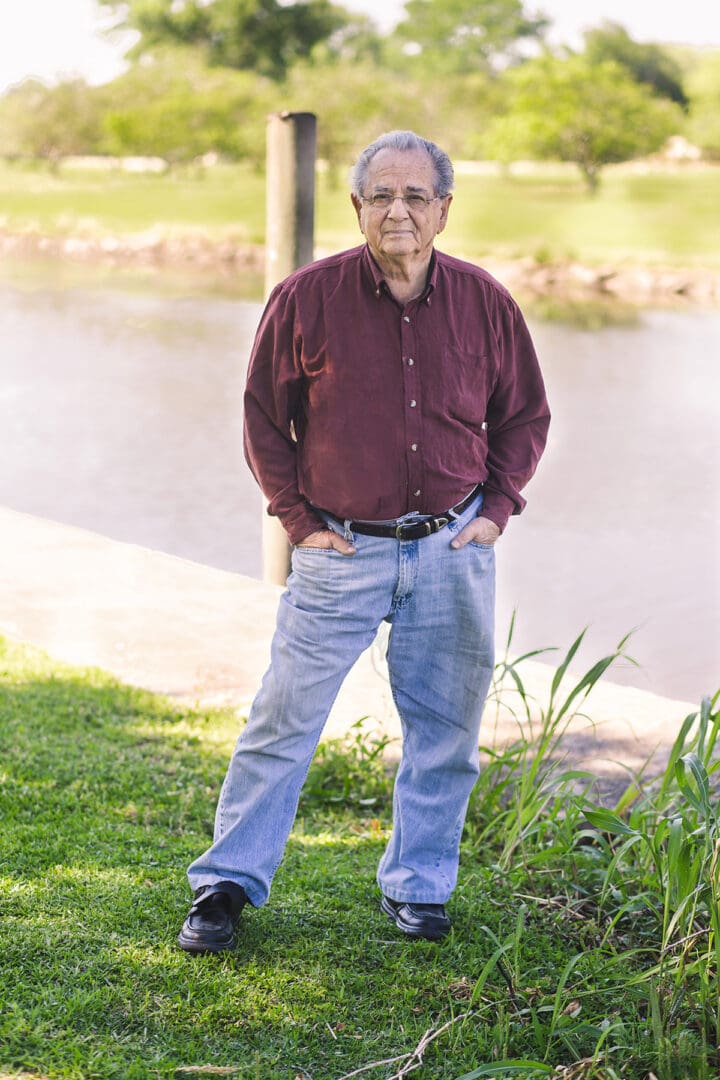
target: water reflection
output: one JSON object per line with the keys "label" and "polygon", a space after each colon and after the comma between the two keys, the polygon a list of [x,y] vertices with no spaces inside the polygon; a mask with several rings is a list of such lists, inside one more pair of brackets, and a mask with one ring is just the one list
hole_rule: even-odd
{"label": "water reflection", "polygon": [[220,300],[169,299],[123,293],[38,290],[27,292],[0,289],[0,316],[4,343],[1,418],[5,444],[13,451],[0,463],[0,501],[6,505],[225,568],[259,573],[257,498],[241,452],[240,407],[246,354],[260,306]]}
{"label": "water reflection", "polygon": [[563,298],[552,295],[519,297],[524,312],[530,318],[546,322],[559,322],[566,326],[582,330],[597,331],[613,326],[638,326],[642,318],[641,310],[635,305],[623,303],[610,297]]}
{"label": "water reflection", "polygon": [[[516,605],[519,611],[516,641],[521,648],[568,644],[584,625],[591,624],[586,656],[593,660],[634,626],[639,627],[633,650],[643,667],[618,672],[615,679],[693,701],[718,684],[718,574],[716,361],[720,348],[720,313],[649,312],[631,326],[616,326],[596,332],[531,320],[555,417],[547,456],[528,492],[529,506],[522,520],[511,523],[501,542],[498,626],[503,632]],[[230,299],[46,287],[27,290],[0,285],[1,364],[0,414],[5,452],[0,460],[0,504],[250,575],[260,574],[260,498],[242,456],[240,411],[245,362],[261,305]]]}
{"label": "water reflection", "polygon": [[504,539],[504,598],[514,597],[521,607],[520,645],[568,643],[570,631],[591,623],[591,640],[606,648],[634,626],[638,628],[631,650],[643,666],[636,671],[629,669],[612,678],[659,692],[694,699],[720,685],[718,614],[720,583],[717,469],[720,459],[716,417],[717,357],[720,351],[720,313],[680,313],[644,312],[636,329],[614,328],[591,334],[550,324],[535,324],[533,330],[546,374],[554,418],[548,453],[530,488],[527,515]]}

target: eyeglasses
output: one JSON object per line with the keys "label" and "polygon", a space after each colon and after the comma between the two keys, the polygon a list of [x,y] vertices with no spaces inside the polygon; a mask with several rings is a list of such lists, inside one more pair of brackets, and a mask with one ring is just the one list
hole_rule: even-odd
{"label": "eyeglasses", "polygon": [[367,197],[360,196],[362,202],[369,204],[372,209],[381,210],[388,210],[397,199],[401,200],[410,212],[425,212],[431,203],[443,197],[438,196],[428,197],[419,193],[413,193],[406,195],[397,195],[386,192],[379,192]]}

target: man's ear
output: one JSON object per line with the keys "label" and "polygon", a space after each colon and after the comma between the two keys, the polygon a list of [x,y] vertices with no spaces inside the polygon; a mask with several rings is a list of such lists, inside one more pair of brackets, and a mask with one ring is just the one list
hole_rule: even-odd
{"label": "man's ear", "polygon": [[361,218],[362,202],[355,194],[351,194],[351,201],[356,213],[360,230],[364,233],[362,225]]}
{"label": "man's ear", "polygon": [[447,222],[450,204],[453,198],[452,193],[445,197],[439,225],[437,232],[439,233],[443,231]]}

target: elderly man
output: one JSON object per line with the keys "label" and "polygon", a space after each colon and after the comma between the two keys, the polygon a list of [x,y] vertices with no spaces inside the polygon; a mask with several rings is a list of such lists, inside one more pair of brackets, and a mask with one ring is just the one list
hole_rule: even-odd
{"label": "elderly man", "polygon": [[360,155],[353,173],[352,200],[366,243],[298,270],[273,291],[263,315],[251,355],[245,399],[245,448],[249,465],[293,545],[292,570],[279,606],[270,664],[233,754],[219,798],[213,844],[188,870],[195,898],[178,940],[188,952],[215,952],[233,947],[241,908],[264,905],[295,817],[299,794],[332,703],[350,667],[373,640],[383,619],[391,625],[387,657],[393,695],[402,722],[403,746],[394,792],[392,832],[377,872],[382,911],[410,938],[441,939],[451,927],[444,907],[456,884],[461,833],[470,793],[478,772],[478,738],[481,715],[493,668],[494,546],[509,518],[525,506],[520,491],[532,475],[544,447],[550,417],[537,360],[523,317],[505,289],[483,270],[433,249],[452,203],[453,165],[439,147],[409,131],[383,134]]}

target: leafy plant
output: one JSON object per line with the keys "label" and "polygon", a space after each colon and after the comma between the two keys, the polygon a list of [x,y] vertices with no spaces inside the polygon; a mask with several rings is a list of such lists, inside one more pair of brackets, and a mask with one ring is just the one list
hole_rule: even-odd
{"label": "leafy plant", "polygon": [[393,741],[392,737],[372,731],[370,718],[364,717],[351,725],[346,736],[340,739],[327,740],[320,743],[303,789],[300,806],[308,807],[325,805],[356,806],[364,809],[387,807],[392,799],[392,769],[385,760],[385,750]]}
{"label": "leafy plant", "polygon": [[518,738],[505,747],[482,746],[485,762],[471,801],[470,816],[479,828],[476,843],[482,843],[490,837],[503,837],[499,865],[505,869],[520,850],[525,863],[548,860],[556,849],[549,849],[545,840],[550,825],[553,832],[564,831],[566,839],[560,851],[572,845],[580,813],[569,798],[580,782],[590,783],[595,778],[587,771],[563,768],[564,755],[562,741],[589,694],[608,669],[621,658],[633,662],[625,650],[630,634],[624,637],[613,652],[596,662],[569,689],[566,684],[569,668],[585,637],[585,629],[577,636],[554,672],[547,703],[541,706],[531,698],[523,682],[521,667],[524,662],[555,650],[538,649],[527,652],[514,659],[510,658],[516,620],[513,613],[506,641],[504,657],[497,663],[491,696],[498,710],[512,715],[518,726]]}
{"label": "leafy plant", "polygon": [[661,1080],[673,1075],[665,1059],[668,1024],[682,1001],[693,1000],[703,1040],[709,1045],[720,1045],[720,998],[717,976],[720,966],[720,825],[712,783],[720,766],[715,754],[720,724],[719,693],[703,701],[700,711],[687,716],[675,741],[664,774],[644,791],[625,815],[583,802],[583,814],[592,826],[612,838],[602,849],[607,857],[605,877],[598,903],[608,920],[607,941],[629,911],[644,908],[659,931],[647,953],[650,963],[632,977],[633,985],[647,985],[650,1011],[658,1043],[658,1067]]}

